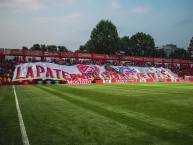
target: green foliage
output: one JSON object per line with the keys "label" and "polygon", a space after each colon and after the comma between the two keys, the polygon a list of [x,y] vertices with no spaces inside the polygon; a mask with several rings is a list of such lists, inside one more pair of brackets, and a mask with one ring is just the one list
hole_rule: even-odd
{"label": "green foliage", "polygon": [[121,38],[120,41],[120,49],[123,51],[125,51],[125,54],[128,55],[132,55],[132,52],[130,48],[131,48],[130,40],[129,36],[125,36]]}
{"label": "green foliage", "polygon": [[169,57],[173,59],[190,59],[190,55],[189,55],[188,51],[184,50],[186,49],[181,48],[177,48],[175,51],[170,53]]}
{"label": "green foliage", "polygon": [[58,46],[58,51],[61,52],[70,52],[70,50],[69,50],[64,46]]}
{"label": "green foliage", "polygon": [[57,46],[55,45],[48,45],[46,46],[47,50],[48,51],[57,51]]}
{"label": "green foliage", "polygon": [[107,20],[101,20],[92,31],[91,34],[90,38],[84,46],[80,46],[79,50],[75,51],[78,52],[87,52],[94,53],[111,54],[115,54],[119,50],[125,51],[126,56],[127,55],[137,56],[154,57],[165,57],[165,53],[162,51],[158,51],[155,49],[155,45],[154,40],[149,34],[147,34],[140,32],[137,33],[130,38],[128,37],[130,36],[125,36],[121,38],[119,38],[118,33],[116,27],[111,21]]}
{"label": "green foliage", "polygon": [[24,46],[23,45],[22,50],[28,50],[28,48]]}
{"label": "green foliage", "polygon": [[119,38],[116,27],[111,21],[107,20],[101,20],[92,31],[90,36],[90,40],[85,44],[85,50],[89,52],[95,53],[110,54],[116,54],[116,53],[119,48]]}
{"label": "green foliage", "polygon": [[85,46],[81,45],[80,45],[79,49],[74,52],[78,52],[76,53],[80,52],[87,52],[87,50]]}
{"label": "green foliage", "polygon": [[154,53],[155,49],[155,45],[154,40],[149,34],[141,33],[143,32],[139,32],[137,33],[130,38],[130,42],[131,46],[132,55],[137,56],[153,57],[155,52]]}
{"label": "green foliage", "polygon": [[40,45],[39,44],[35,44],[29,49],[34,50],[41,50]]}
{"label": "green foliage", "polygon": [[47,51],[46,45],[45,44],[41,44],[41,46],[40,46],[42,51]]}
{"label": "green foliage", "polygon": [[162,49],[157,49],[157,48],[151,51],[153,52],[151,53],[153,57],[160,58],[166,58],[167,57],[167,53]]}
{"label": "green foliage", "polygon": [[43,44],[39,45],[41,44],[35,44],[29,49],[32,50],[37,50],[48,51],[52,51],[67,52],[72,52],[69,50],[64,46],[49,45],[45,46],[47,45]]}
{"label": "green foliage", "polygon": [[167,54],[163,49],[156,49],[157,52],[158,53],[154,55],[155,57],[166,58]]}
{"label": "green foliage", "polygon": [[87,50],[85,52],[97,53],[96,52],[96,50],[92,42],[92,40],[88,40],[90,41],[87,41],[84,47],[86,48],[83,50]]}
{"label": "green foliage", "polygon": [[88,40],[85,45],[80,45],[79,50],[75,51],[76,52],[80,52],[91,53],[95,53],[95,49],[91,41],[92,40]]}

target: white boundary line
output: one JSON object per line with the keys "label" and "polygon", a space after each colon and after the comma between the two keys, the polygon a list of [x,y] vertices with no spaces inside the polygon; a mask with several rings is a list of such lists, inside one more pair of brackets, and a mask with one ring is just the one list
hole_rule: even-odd
{"label": "white boundary line", "polygon": [[15,96],[16,107],[18,115],[20,127],[22,138],[23,142],[23,145],[30,145],[29,142],[26,131],[23,119],[19,105],[18,98],[17,100],[17,95],[15,90],[15,86],[13,85],[14,96]]}

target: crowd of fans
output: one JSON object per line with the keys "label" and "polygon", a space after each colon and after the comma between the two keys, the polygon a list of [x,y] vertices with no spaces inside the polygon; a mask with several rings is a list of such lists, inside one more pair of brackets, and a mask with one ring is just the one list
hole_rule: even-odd
{"label": "crowd of fans", "polygon": [[11,83],[11,79],[12,79],[15,67],[15,64],[16,66],[18,62],[14,60],[1,60],[0,63],[0,84],[9,84]]}
{"label": "crowd of fans", "polygon": [[105,65],[124,66],[131,66],[150,67],[162,67],[170,69],[172,72],[176,73],[179,77],[192,76],[193,76],[193,66],[192,66],[188,64],[172,64],[164,63],[166,64],[160,63],[158,63],[154,64],[150,62],[129,62],[123,61],[125,62],[120,62],[116,60],[112,61],[96,60],[87,60],[81,59],[83,60],[71,59],[52,59],[46,60],[48,59],[42,59],[28,58],[27,62],[20,59],[17,57],[13,58],[15,59],[5,60],[0,60],[0,85],[5,84],[10,84],[12,79],[15,67],[15,65],[22,63],[31,62],[47,62],[54,63],[62,65],[66,65],[69,66],[78,64],[93,65]]}

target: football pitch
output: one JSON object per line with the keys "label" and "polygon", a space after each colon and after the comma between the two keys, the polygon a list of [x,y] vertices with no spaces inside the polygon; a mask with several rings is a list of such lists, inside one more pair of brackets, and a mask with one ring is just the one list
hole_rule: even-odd
{"label": "football pitch", "polygon": [[[15,88],[30,145],[152,145],[193,145],[193,83],[125,83],[123,84],[101,84],[79,85],[37,85],[15,86]],[[19,145],[23,144],[20,129],[13,90],[13,86],[0,86],[0,145]]]}

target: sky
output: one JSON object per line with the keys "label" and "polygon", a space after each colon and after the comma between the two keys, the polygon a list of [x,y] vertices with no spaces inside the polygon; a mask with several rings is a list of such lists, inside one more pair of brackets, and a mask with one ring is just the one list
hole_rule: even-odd
{"label": "sky", "polygon": [[154,39],[156,47],[168,44],[174,44],[178,47],[187,49],[189,45],[190,40],[193,36],[193,0],[0,0],[0,48],[16,48],[21,49],[23,45],[29,48],[33,46],[33,44],[39,44],[63,46],[72,51],[78,50],[80,45],[84,45],[90,38],[90,35],[92,31],[101,20],[110,20],[116,26],[119,36],[119,37],[128,36],[130,37],[138,32],[142,32],[151,35]]}

